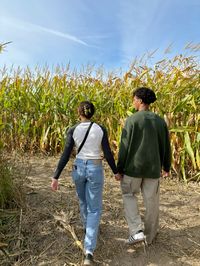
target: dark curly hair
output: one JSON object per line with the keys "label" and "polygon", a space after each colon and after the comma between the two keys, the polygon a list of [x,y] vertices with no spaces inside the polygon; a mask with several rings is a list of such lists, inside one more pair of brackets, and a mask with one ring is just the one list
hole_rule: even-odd
{"label": "dark curly hair", "polygon": [[133,93],[133,97],[135,96],[140,99],[141,99],[144,104],[148,104],[148,105],[156,101],[156,99],[157,99],[155,94],[154,91],[149,88],[145,87],[139,87],[141,88],[137,88]]}
{"label": "dark curly hair", "polygon": [[79,114],[83,116],[88,119],[90,119],[93,115],[95,111],[95,107],[94,107],[93,103],[92,103],[88,101],[85,101],[81,102],[78,108]]}

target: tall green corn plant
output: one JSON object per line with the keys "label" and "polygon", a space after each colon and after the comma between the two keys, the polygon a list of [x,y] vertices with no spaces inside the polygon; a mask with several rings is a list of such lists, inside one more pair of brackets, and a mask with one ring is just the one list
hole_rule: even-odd
{"label": "tall green corn plant", "polygon": [[111,73],[106,77],[102,70],[96,71],[96,77],[91,75],[91,69],[89,68],[80,73],[76,71],[70,73],[69,66],[65,69],[57,67],[52,73],[47,67],[43,69],[36,68],[34,72],[27,68],[24,70],[19,69],[13,73],[8,73],[5,69],[1,71],[2,73],[0,96],[0,103],[2,112],[0,115],[4,128],[1,133],[1,137],[6,145],[10,148],[55,153],[59,152],[63,149],[65,132],[72,125],[78,121],[77,112],[77,107],[80,101],[87,100],[93,101],[96,107],[96,113],[94,119],[108,128],[111,144],[117,155],[117,150],[124,121],[129,111],[133,112],[132,103],[132,91],[139,86],[148,86],[155,90],[158,100],[152,107],[154,111],[158,113],[165,118],[169,125],[171,137],[173,158],[173,168],[177,175],[181,173],[185,181],[191,173],[194,176],[199,170],[199,83],[198,66],[193,58],[186,58],[178,56],[173,59],[160,61],[153,67],[149,67],[145,64],[135,61],[128,72],[122,76],[118,76]]}

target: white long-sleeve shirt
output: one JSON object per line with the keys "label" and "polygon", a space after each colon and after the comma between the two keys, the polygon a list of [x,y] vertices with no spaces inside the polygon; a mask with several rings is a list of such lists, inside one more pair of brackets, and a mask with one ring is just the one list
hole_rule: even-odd
{"label": "white long-sleeve shirt", "polygon": [[[102,129],[98,124],[94,123],[93,123],[88,135],[88,136],[81,150],[77,155],[76,158],[83,159],[101,159],[102,145],[102,141],[104,133]],[[90,122],[83,122],[85,123],[81,123],[75,128],[72,136],[74,140],[76,148],[78,148],[81,144],[83,140],[87,130],[90,124]]]}
{"label": "white long-sleeve shirt", "polygon": [[[114,174],[116,174],[117,170],[112,152],[111,151],[109,143],[106,129],[96,123],[93,123],[87,138],[80,152],[76,156],[76,158],[87,160],[90,159],[101,159],[101,152],[103,151],[105,157]],[[91,122],[81,122],[68,130],[67,135],[65,148],[62,155],[60,159],[56,170],[54,176],[55,179],[58,179],[62,171],[69,160],[72,150],[74,146],[78,149],[82,142],[85,136],[87,130]]]}

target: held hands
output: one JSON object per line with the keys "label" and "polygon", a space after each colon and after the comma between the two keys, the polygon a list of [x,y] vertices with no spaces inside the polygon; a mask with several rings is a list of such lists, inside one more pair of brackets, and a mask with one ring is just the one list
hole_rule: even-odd
{"label": "held hands", "polygon": [[58,180],[53,178],[52,177],[51,188],[53,191],[57,191],[58,189]]}
{"label": "held hands", "polygon": [[115,174],[115,177],[116,181],[121,181],[123,177],[123,175],[119,173]]}

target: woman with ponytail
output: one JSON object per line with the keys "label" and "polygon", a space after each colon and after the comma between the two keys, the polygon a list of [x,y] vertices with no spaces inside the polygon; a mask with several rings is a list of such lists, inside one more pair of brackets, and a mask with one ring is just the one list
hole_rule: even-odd
{"label": "woman with ponytail", "polygon": [[113,156],[110,147],[106,130],[103,126],[91,121],[95,111],[94,104],[88,101],[80,102],[78,109],[78,113],[80,120],[80,122],[68,130],[65,148],[53,177],[51,186],[54,191],[58,189],[58,178],[69,160],[73,148],[75,147],[77,151],[76,157],[73,166],[72,176],[76,189],[77,194],[79,201],[81,218],[85,235],[84,241],[85,257],[83,265],[92,265],[93,261],[93,255],[96,245],[100,220],[102,209],[102,196],[104,177],[101,152],[103,151],[105,158],[117,180],[118,177],[117,170]]}

